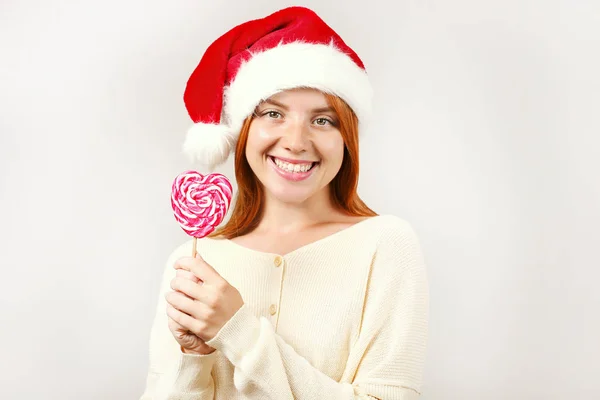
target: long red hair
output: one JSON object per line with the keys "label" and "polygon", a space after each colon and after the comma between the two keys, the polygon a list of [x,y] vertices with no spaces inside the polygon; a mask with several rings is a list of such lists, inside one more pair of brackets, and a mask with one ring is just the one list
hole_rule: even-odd
{"label": "long red hair", "polygon": [[[366,205],[357,194],[359,172],[358,119],[352,109],[340,98],[332,94],[324,93],[329,106],[333,108],[339,118],[339,129],[345,144],[344,154],[341,168],[330,184],[332,202],[335,208],[350,216],[376,216],[377,214]],[[209,236],[214,237],[224,237],[229,239],[249,233],[256,228],[262,216],[264,200],[264,194],[262,186],[249,165],[245,155],[245,149],[253,116],[249,116],[245,121],[241,129],[235,152],[235,174],[238,188],[235,204],[230,218],[225,225],[218,229]]]}

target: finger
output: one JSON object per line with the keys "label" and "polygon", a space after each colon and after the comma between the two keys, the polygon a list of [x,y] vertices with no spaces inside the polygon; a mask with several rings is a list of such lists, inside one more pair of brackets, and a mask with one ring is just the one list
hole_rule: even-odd
{"label": "finger", "polygon": [[195,283],[201,282],[198,277],[197,277],[192,273],[188,271],[182,269],[178,269],[176,272],[176,277],[184,278],[192,281]]}
{"label": "finger", "polygon": [[173,308],[173,306],[169,304],[167,304],[166,311],[167,309],[168,320],[168,324],[171,330],[186,331],[187,331],[187,328],[186,328],[174,320],[169,316],[169,311],[168,313],[169,308]]}
{"label": "finger", "polygon": [[207,304],[201,301],[197,301],[179,292],[171,292],[164,295],[168,303],[177,309],[199,320],[205,320],[207,316],[211,316],[214,312],[213,310],[216,303],[214,302]]}
{"label": "finger", "polygon": [[167,306],[167,313],[168,317],[172,319],[176,324],[183,328],[181,330],[187,330],[197,335],[203,330],[204,324],[192,317],[171,306]]}
{"label": "finger", "polygon": [[198,284],[199,281],[201,285],[203,283],[197,277],[190,272],[182,269],[178,269],[177,271],[176,269],[176,277],[188,280]]}
{"label": "finger", "polygon": [[183,269],[188,271],[192,273],[201,280],[210,284],[215,284],[220,283],[224,280],[218,272],[211,266],[207,263],[199,256],[195,258],[189,257],[183,257],[179,259],[175,262],[174,268],[179,269]]}
{"label": "finger", "polygon": [[208,300],[213,297],[207,286],[206,288],[199,284],[195,283],[188,279],[184,278],[176,277],[171,282],[171,288],[175,291],[183,294],[190,298],[201,302],[208,305]]}
{"label": "finger", "polygon": [[181,293],[177,292],[169,292],[165,294],[165,298],[168,304],[181,311],[189,315],[194,316],[195,312],[195,300]]}

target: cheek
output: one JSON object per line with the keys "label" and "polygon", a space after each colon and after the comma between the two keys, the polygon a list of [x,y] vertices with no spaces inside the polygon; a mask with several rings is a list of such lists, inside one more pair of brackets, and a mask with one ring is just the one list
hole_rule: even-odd
{"label": "cheek", "polygon": [[247,142],[246,147],[246,156],[249,160],[262,158],[263,153],[264,153],[271,147],[272,147],[276,140],[275,136],[265,129],[258,124],[253,124],[249,130]]}
{"label": "cheek", "polygon": [[325,157],[328,162],[337,164],[341,164],[343,158],[344,152],[344,143],[340,133],[335,134],[337,135],[332,135],[329,137],[324,138],[320,142],[318,148],[323,157]]}

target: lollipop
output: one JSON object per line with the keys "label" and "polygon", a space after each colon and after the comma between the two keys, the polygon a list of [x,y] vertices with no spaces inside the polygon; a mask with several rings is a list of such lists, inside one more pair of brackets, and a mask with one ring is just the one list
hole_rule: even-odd
{"label": "lollipop", "polygon": [[171,202],[175,217],[182,228],[187,234],[193,237],[193,256],[196,256],[197,239],[209,235],[220,224],[227,213],[232,197],[232,185],[225,175],[215,173],[203,175],[195,171],[187,171],[178,175],[174,181],[172,187]]}

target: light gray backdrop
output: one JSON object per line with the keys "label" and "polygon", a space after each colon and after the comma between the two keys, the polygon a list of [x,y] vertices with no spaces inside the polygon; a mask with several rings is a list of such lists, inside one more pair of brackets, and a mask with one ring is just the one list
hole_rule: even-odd
{"label": "light gray backdrop", "polygon": [[[353,1],[315,0],[301,3],[315,8],[364,59],[376,90],[376,123],[362,141],[361,195],[380,213],[393,213],[410,221],[420,236],[427,259],[431,293],[431,327],[423,400],[600,399],[599,377],[600,186],[599,182],[600,84],[600,5],[594,1],[455,0],[451,1]],[[143,390],[147,364],[147,344],[165,258],[176,245],[187,239],[174,220],[169,202],[172,178],[190,166],[179,151],[189,121],[181,99],[186,80],[210,42],[236,24],[292,4],[286,1],[130,0],[81,1],[3,0],[0,6],[0,263],[1,267],[0,399],[137,399]],[[219,171],[232,176],[231,161]]]}

